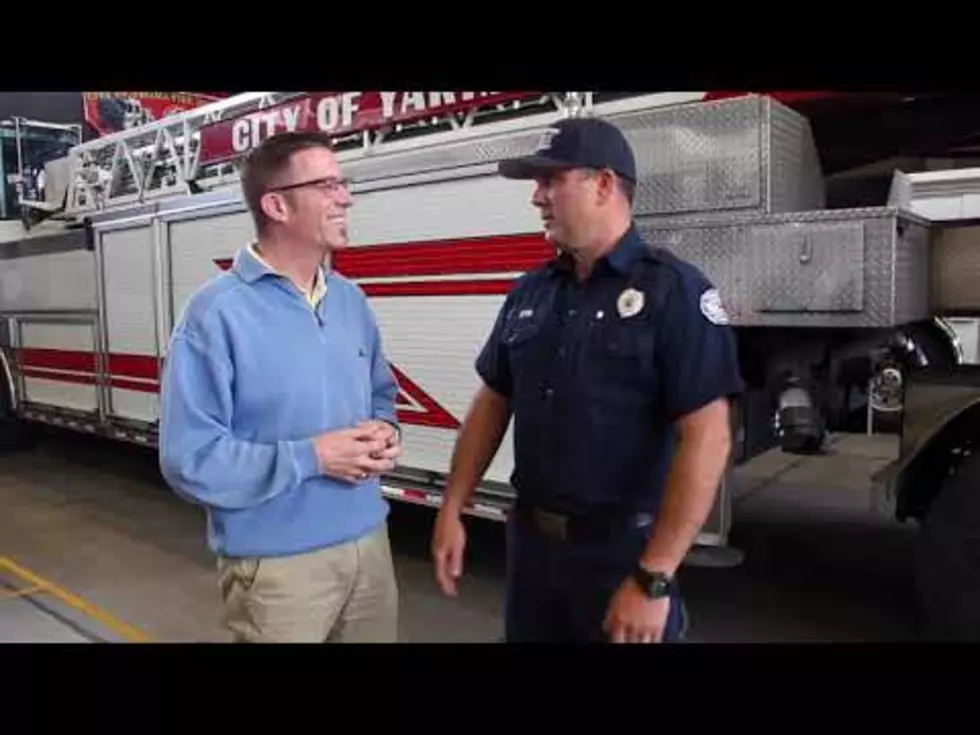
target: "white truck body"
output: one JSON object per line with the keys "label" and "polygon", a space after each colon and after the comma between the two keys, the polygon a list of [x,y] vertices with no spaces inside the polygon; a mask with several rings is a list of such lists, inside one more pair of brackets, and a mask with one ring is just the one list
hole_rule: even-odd
{"label": "white truck body", "polygon": [[[479,384],[473,363],[515,278],[554,254],[544,239],[539,215],[530,203],[531,183],[506,181],[495,174],[496,158],[532,148],[541,128],[556,118],[551,112],[530,118],[434,136],[444,141],[407,141],[364,155],[359,151],[339,154],[347,174],[353,175],[355,204],[348,215],[352,249],[339,254],[333,267],[363,287],[378,318],[386,351],[401,387],[397,405],[405,446],[399,469],[386,480],[385,491],[393,499],[438,506],[460,422]],[[87,211],[84,227],[49,220],[28,231],[8,232],[0,261],[0,314],[6,335],[3,342],[19,417],[153,446],[156,440],[161,372],[171,331],[191,294],[229,265],[235,252],[254,238],[252,221],[233,178],[224,177],[210,192],[147,197],[143,204],[124,201],[105,210]],[[508,484],[513,459],[510,428],[469,513],[502,521],[514,495]],[[706,528],[702,543],[722,543],[725,527]],[[677,100],[656,96],[654,107]]]}
{"label": "white truck body", "polygon": [[[254,237],[252,222],[237,187],[233,161],[201,158],[205,138],[228,110],[253,117],[234,132],[236,142],[308,116],[324,123],[329,105],[308,103],[288,93],[251,93],[76,147],[69,156],[69,184],[48,187],[63,196],[68,223],[50,220],[0,239],[0,351],[18,417],[154,445],[159,415],[160,376],[171,331],[191,294],[213,277]],[[657,93],[588,106],[584,110],[619,123],[636,150],[639,175],[635,216],[642,232],[700,267],[720,288],[736,327],[880,330],[930,318],[921,266],[928,259],[924,220],[897,208],[826,210],[820,163],[806,118],[768,96],[709,98],[708,93]],[[532,151],[548,125],[568,110],[560,109],[475,125],[473,113],[454,109],[451,130],[391,141],[370,130],[338,139],[341,165],[354,182],[349,224],[353,245],[331,265],[363,287],[379,320],[386,351],[401,387],[398,403],[405,448],[398,470],[385,479],[390,498],[438,507],[458,428],[479,382],[473,364],[513,280],[552,256],[531,198],[532,184],[505,180],[496,175],[497,160]],[[508,484],[513,458],[509,429],[469,512],[502,521],[514,496]],[[724,546],[732,520],[727,482],[698,543]],[[336,106],[338,123],[349,95]],[[52,163],[50,179],[66,166]]]}

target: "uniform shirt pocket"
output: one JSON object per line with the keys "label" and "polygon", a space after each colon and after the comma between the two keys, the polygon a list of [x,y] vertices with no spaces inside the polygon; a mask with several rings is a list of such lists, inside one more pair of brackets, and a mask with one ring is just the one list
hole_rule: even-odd
{"label": "uniform shirt pocket", "polygon": [[514,317],[504,330],[504,341],[508,355],[511,373],[516,383],[533,375],[541,374],[547,370],[551,360],[545,338],[545,321],[541,318],[522,318]]}
{"label": "uniform shirt pocket", "polygon": [[610,322],[598,326],[592,331],[586,362],[587,379],[594,391],[605,396],[628,396],[636,394],[650,395],[655,387],[655,340],[654,325],[649,319],[632,321]]}

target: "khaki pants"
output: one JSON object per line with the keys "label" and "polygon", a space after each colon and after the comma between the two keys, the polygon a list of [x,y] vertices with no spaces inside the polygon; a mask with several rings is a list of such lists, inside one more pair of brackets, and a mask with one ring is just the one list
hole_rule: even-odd
{"label": "khaki pants", "polygon": [[308,553],[285,557],[218,559],[219,584],[225,607],[224,622],[236,642],[397,642],[398,593],[386,524],[379,529],[358,540]]}

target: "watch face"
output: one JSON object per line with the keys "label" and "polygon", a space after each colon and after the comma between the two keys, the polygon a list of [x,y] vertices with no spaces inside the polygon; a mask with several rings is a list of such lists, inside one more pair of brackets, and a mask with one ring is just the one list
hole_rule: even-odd
{"label": "watch face", "polygon": [[648,595],[652,597],[661,597],[667,594],[669,589],[670,583],[666,576],[661,573],[653,573],[641,568],[637,573],[638,580],[641,586]]}

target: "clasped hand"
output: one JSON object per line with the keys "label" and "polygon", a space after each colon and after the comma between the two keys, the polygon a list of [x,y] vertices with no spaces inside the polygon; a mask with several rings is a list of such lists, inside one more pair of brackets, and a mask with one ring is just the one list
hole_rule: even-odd
{"label": "clasped hand", "polygon": [[649,599],[632,579],[627,579],[622,584],[610,602],[604,624],[604,628],[611,643],[660,643],[663,639],[671,603],[671,598]]}
{"label": "clasped hand", "polygon": [[392,425],[380,420],[368,420],[352,428],[327,433],[314,440],[321,471],[326,475],[349,482],[356,483],[394,468],[395,461],[402,451],[397,431]]}

